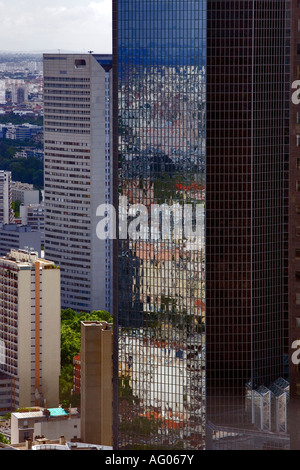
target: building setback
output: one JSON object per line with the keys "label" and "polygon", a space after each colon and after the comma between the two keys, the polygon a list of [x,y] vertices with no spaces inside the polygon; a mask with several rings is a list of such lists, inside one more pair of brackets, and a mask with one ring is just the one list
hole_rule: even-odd
{"label": "building setback", "polygon": [[44,406],[45,402],[51,407],[56,407],[59,402],[60,348],[60,270],[56,268],[53,262],[38,258],[37,253],[20,250],[12,250],[7,256],[0,259],[0,334],[2,350],[0,369],[3,376],[11,380],[10,401],[5,412],[21,407],[29,407],[37,405]]}
{"label": "building setback", "polygon": [[111,294],[111,260],[110,240],[99,240],[96,233],[96,226],[99,220],[97,213],[98,206],[110,202],[110,125],[111,103],[110,97],[111,81],[111,57],[106,55],[84,54],[44,54],[44,108],[45,208],[45,253],[47,258],[55,261],[61,268],[61,292],[62,306],[77,311],[90,311],[100,309],[110,310]]}

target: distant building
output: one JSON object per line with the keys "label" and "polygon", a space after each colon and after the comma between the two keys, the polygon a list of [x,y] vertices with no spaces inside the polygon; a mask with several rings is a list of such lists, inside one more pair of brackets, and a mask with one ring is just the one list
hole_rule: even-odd
{"label": "distant building", "polygon": [[9,224],[13,222],[13,214],[11,206],[12,200],[12,181],[11,172],[0,170],[0,223]]}
{"label": "distant building", "polygon": [[0,256],[4,256],[9,253],[11,249],[20,249],[31,248],[40,255],[41,253],[41,248],[42,232],[33,230],[30,226],[26,225],[12,224],[0,224]]}
{"label": "distant building", "polygon": [[2,379],[7,384],[7,379],[11,379],[11,386],[4,397],[0,395],[1,399],[5,398],[5,406],[2,402],[2,414],[20,407],[44,406],[45,401],[49,407],[57,406],[59,402],[60,348],[60,270],[56,268],[53,262],[40,259],[36,253],[23,250],[12,250],[7,256],[0,258],[0,336],[1,340],[0,371],[1,376],[0,385],[1,390]]}
{"label": "distant building", "polygon": [[13,181],[12,184],[12,201],[14,202],[19,201],[24,204],[26,205],[31,204],[39,204],[39,192],[38,190],[34,190],[34,186],[32,184],[19,182],[20,181]]}
{"label": "distant building", "polygon": [[[14,157],[12,158],[18,159],[22,158],[26,159],[31,158],[35,158],[41,161],[43,161],[44,157],[44,154],[42,150],[29,148],[23,148],[23,149],[15,153]],[[1,133],[1,128],[0,131]]]}
{"label": "distant building", "polygon": [[26,225],[30,226],[32,230],[40,232],[41,236],[41,244],[44,245],[44,204],[27,204],[29,205],[22,204],[20,207],[20,216],[22,225]]}
{"label": "distant building", "polygon": [[108,323],[100,321],[95,322],[81,322],[81,437],[83,441],[95,444],[112,446],[112,395],[113,391],[112,386],[113,369],[112,362],[112,328]]}
{"label": "distant building", "polygon": [[43,127],[42,126],[32,125],[30,124],[14,125],[10,123],[6,125],[6,139],[17,140],[24,140],[31,139],[35,136],[43,131]]}

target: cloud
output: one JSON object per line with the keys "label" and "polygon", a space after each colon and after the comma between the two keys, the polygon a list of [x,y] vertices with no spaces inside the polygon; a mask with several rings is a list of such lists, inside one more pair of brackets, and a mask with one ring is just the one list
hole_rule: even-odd
{"label": "cloud", "polygon": [[87,6],[90,8],[97,14],[106,18],[111,19],[112,15],[112,6],[111,1],[107,1],[103,0],[99,2],[92,2]]}
{"label": "cloud", "polygon": [[[64,49],[81,52],[91,49],[98,53],[104,53],[111,52],[111,42],[112,0],[91,1],[87,6],[82,0],[52,0],[50,5],[48,0],[16,0],[11,4],[6,6],[1,14],[0,45],[1,50],[19,51]],[[0,0],[0,8],[2,11],[3,1]]]}

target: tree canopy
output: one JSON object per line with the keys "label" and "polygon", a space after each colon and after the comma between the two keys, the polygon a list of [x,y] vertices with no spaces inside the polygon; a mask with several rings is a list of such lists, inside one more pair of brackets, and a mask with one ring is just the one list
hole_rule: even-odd
{"label": "tree canopy", "polygon": [[60,389],[60,402],[68,406],[70,402],[73,406],[78,406],[78,397],[71,394],[72,384],[72,376],[73,358],[81,351],[81,321],[105,321],[112,324],[113,319],[109,312],[105,311],[94,311],[90,313],[81,312],[79,313],[71,309],[63,309],[61,312],[61,366]]}

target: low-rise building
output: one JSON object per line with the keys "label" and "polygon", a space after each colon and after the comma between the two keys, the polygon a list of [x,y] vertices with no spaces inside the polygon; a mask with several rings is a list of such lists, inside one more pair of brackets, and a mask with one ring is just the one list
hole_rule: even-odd
{"label": "low-rise building", "polygon": [[73,408],[66,410],[60,407],[54,408],[36,408],[15,412],[11,414],[11,445],[24,443],[27,440],[36,440],[38,436],[47,436],[47,440],[52,440],[59,439],[60,436],[64,436],[68,441],[80,439],[80,412],[77,408]]}
{"label": "low-rise building", "polygon": [[26,205],[31,204],[39,204],[39,191],[34,189],[33,185],[28,183],[24,183],[17,181],[13,181],[12,184],[12,200],[13,202],[18,201]]}
{"label": "low-rise building", "polygon": [[41,231],[34,230],[28,225],[22,225],[16,223],[12,224],[0,224],[0,256],[6,256],[6,254],[10,252],[11,249],[16,249],[14,250],[29,248],[33,251],[37,252],[40,256],[41,252],[41,245],[42,235]]}

